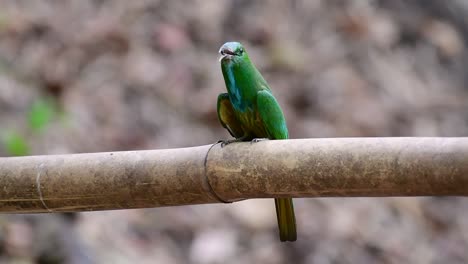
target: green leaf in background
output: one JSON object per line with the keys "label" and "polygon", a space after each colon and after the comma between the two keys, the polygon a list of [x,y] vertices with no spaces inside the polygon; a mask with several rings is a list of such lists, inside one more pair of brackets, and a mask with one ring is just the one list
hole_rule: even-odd
{"label": "green leaf in background", "polygon": [[3,142],[5,146],[6,152],[11,156],[22,156],[29,155],[30,151],[28,144],[23,136],[15,132],[11,132],[3,138]]}
{"label": "green leaf in background", "polygon": [[48,125],[55,116],[56,112],[55,102],[51,99],[40,99],[35,101],[32,106],[28,114],[28,122],[31,129],[36,132],[39,132],[44,129],[44,127]]}

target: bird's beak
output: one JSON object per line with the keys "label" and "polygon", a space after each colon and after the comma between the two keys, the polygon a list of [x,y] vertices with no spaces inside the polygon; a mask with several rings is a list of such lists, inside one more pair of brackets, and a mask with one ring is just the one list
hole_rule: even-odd
{"label": "bird's beak", "polygon": [[220,61],[225,58],[229,58],[228,59],[232,56],[236,55],[234,52],[227,47],[226,46],[222,46],[219,51],[219,55],[220,53],[221,55],[219,59],[219,61]]}

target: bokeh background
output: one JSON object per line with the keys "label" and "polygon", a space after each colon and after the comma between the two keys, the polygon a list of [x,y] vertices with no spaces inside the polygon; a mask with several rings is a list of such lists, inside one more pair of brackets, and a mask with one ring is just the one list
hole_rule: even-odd
{"label": "bokeh background", "polygon": [[[270,84],[286,115],[291,137],[410,136],[468,136],[468,1],[410,0],[375,1],[371,0],[219,1],[177,1],[165,0],[143,1],[107,0],[52,1],[0,0],[0,155],[5,156],[187,147],[212,143],[229,136],[218,123],[216,116],[216,97],[225,89],[218,61],[218,49],[226,41],[236,40],[244,43],[252,59]],[[462,198],[427,198],[332,198],[295,200],[299,237],[297,243],[279,243],[273,200],[255,200],[226,205],[211,205],[69,214],[39,215],[0,215],[0,263],[394,263],[468,263],[468,201]]]}

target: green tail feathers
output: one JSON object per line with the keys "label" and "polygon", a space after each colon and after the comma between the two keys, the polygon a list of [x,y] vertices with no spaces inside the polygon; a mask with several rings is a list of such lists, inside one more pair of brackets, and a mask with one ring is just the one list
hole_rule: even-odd
{"label": "green tail feathers", "polygon": [[297,237],[295,216],[292,198],[275,198],[275,204],[278,223],[280,238],[281,242],[290,241],[296,241]]}

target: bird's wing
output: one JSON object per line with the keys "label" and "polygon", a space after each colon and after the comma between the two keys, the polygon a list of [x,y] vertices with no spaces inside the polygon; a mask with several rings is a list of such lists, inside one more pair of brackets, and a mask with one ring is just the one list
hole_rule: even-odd
{"label": "bird's wing", "polygon": [[272,139],[288,139],[288,131],[283,113],[277,101],[274,97],[269,90],[262,90],[257,93],[257,107],[259,114],[269,138]]}
{"label": "bird's wing", "polygon": [[218,96],[217,106],[217,110],[218,118],[223,127],[226,128],[233,137],[238,138],[242,137],[244,134],[241,125],[236,116],[232,105],[230,101],[228,93],[223,93]]}

